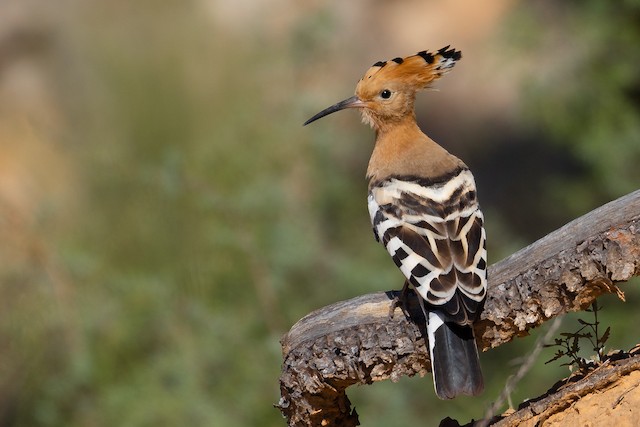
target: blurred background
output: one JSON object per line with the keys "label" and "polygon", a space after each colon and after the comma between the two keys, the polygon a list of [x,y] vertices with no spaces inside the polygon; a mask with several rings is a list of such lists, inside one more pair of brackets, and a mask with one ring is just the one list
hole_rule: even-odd
{"label": "blurred background", "polygon": [[[374,136],[354,112],[343,112],[303,128],[303,121],[320,110],[353,94],[356,82],[373,62],[449,45],[463,50],[463,60],[433,90],[418,96],[417,109],[420,125],[430,136],[467,162],[476,176],[489,239],[491,264],[595,207],[637,189],[640,176],[640,1],[550,2],[384,1],[198,0],[132,1],[116,0],[2,0],[0,10],[0,426],[285,426],[276,408],[281,358],[279,339],[299,318],[322,306],[366,293],[401,288],[402,279],[383,248],[373,240],[368,217],[364,175]],[[482,397],[442,402],[435,398],[430,378],[410,378],[355,388],[349,394],[364,426],[436,425],[446,415],[464,422],[480,417],[536,340],[532,335],[481,355],[488,387]],[[628,302],[602,297],[601,322],[612,329],[608,347],[627,349],[638,342],[640,292],[636,284],[623,286]],[[512,397],[515,403],[538,395],[570,372],[558,362],[544,365],[554,352],[549,348]],[[562,330],[577,330],[575,316],[568,316]]]}

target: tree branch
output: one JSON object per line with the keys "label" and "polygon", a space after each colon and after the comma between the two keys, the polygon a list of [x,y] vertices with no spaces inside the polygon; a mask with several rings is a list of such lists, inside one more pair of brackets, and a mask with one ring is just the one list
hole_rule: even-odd
{"label": "tree branch", "polygon": [[[296,323],[281,340],[284,362],[280,379],[281,397],[278,407],[287,418],[290,425],[301,426],[329,425],[358,426],[358,415],[352,410],[344,389],[356,383],[365,384],[388,379],[395,380],[404,375],[425,375],[430,369],[428,352],[423,335],[425,321],[415,299],[408,300],[408,319],[400,308],[396,308],[392,319],[388,314],[395,291],[365,295],[330,305],[309,314]],[[475,327],[479,346],[484,350],[498,346],[518,336],[527,335],[529,330],[558,315],[587,308],[600,294],[616,292],[623,299],[623,294],[615,284],[640,273],[640,190],[605,205],[577,219],[489,268],[488,296],[481,318]]]}
{"label": "tree branch", "polygon": [[[523,425],[543,425],[544,421],[554,416],[563,418],[556,420],[556,425],[582,425],[588,419],[596,425],[616,425],[613,419],[621,416],[613,412],[625,397],[625,392],[640,387],[640,372],[637,372],[633,379],[628,375],[640,369],[640,348],[628,353],[615,354],[599,367],[585,374],[580,373],[565,380],[560,381],[551,388],[548,392],[541,396],[523,403],[517,411],[505,417],[499,416],[490,421],[493,427],[515,427]],[[562,414],[563,411],[584,397],[594,393],[598,393],[599,405],[592,402],[587,403],[585,408],[575,411],[581,415],[582,421],[575,420],[575,414]],[[637,420],[639,412],[637,404],[632,404],[630,408],[624,408],[626,418],[626,422]],[[475,423],[469,423],[466,427],[473,427]],[[625,420],[617,419],[624,424]],[[600,416],[599,422],[594,420]],[[602,410],[606,405],[608,410]]]}

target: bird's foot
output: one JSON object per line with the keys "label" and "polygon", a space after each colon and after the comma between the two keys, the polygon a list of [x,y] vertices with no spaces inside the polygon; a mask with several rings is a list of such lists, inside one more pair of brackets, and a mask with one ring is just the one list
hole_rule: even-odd
{"label": "bird's foot", "polygon": [[396,308],[400,307],[403,312],[408,313],[408,302],[407,298],[409,289],[409,285],[407,281],[405,281],[404,285],[399,295],[395,296],[391,302],[388,315],[389,320],[394,320],[394,313]]}

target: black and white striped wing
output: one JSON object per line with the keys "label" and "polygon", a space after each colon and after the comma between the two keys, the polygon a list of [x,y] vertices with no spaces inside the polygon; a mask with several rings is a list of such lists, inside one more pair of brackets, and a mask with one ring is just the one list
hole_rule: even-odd
{"label": "black and white striped wing", "polygon": [[483,216],[478,206],[473,176],[468,169],[462,169],[440,181],[406,177],[391,178],[370,189],[368,202],[375,237],[383,243],[396,264],[417,292],[430,304],[441,307],[451,320],[463,325],[473,322],[486,294],[486,262],[485,231],[483,225]]}

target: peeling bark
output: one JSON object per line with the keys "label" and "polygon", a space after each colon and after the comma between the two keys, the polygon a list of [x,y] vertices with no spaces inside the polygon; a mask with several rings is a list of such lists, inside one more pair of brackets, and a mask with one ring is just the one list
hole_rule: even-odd
{"label": "peeling bark", "polygon": [[[572,425],[617,425],[621,420],[636,423],[640,414],[640,347],[636,352],[616,354],[602,365],[586,374],[579,374],[559,382],[544,395],[523,403],[518,410],[511,414],[494,418],[489,425],[496,427],[523,427],[545,425],[567,426]],[[596,393],[596,402],[587,402],[580,408],[576,407],[573,412],[567,410],[581,400]],[[465,427],[473,427],[474,423],[470,423]],[[617,422],[612,421],[616,418]]]}
{"label": "peeling bark", "polygon": [[[293,326],[281,340],[284,362],[280,379],[281,397],[278,407],[292,426],[358,426],[358,415],[352,410],[344,389],[353,384],[367,384],[388,379],[396,380],[402,376],[424,375],[430,371],[429,356],[424,337],[424,319],[416,301],[410,297],[407,308],[408,318],[400,308],[395,309],[393,317],[389,316],[391,302],[396,292],[370,294],[339,302],[310,313]],[[484,350],[496,347],[517,337],[527,335],[529,330],[558,315],[587,308],[599,295],[616,292],[623,299],[623,295],[616,284],[640,273],[640,190],[605,205],[577,219],[489,268],[488,297],[480,320],[475,327],[479,347]]]}

